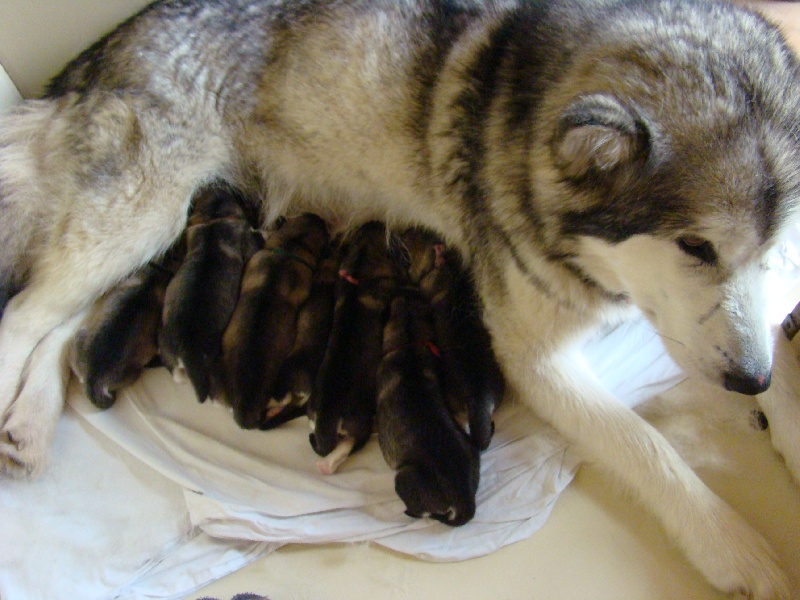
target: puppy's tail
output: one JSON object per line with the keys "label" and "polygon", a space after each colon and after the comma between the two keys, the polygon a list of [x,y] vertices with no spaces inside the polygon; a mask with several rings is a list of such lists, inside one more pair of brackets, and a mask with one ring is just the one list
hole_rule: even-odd
{"label": "puppy's tail", "polygon": [[30,101],[0,116],[0,315],[11,298],[25,286],[41,247],[47,243],[53,223],[53,207],[58,204],[41,188],[43,183],[37,165],[37,156],[47,151],[44,137],[55,113],[56,107],[54,101]]}

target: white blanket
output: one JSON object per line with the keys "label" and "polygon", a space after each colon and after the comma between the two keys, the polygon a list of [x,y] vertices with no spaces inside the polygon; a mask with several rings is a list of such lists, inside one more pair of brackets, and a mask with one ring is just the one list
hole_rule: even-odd
{"label": "white blanket", "polygon": [[[189,385],[175,385],[166,370],[156,368],[120,394],[112,410],[97,411],[74,384],[71,388],[68,408],[59,428],[50,469],[35,482],[4,482],[0,488],[0,596],[5,600],[139,598],[179,598],[288,542],[315,543],[369,540],[427,560],[452,561],[482,555],[531,535],[544,523],[557,497],[573,476],[579,460],[556,434],[511,399],[496,415],[496,433],[489,449],[483,453],[477,513],[472,522],[455,530],[430,519],[410,519],[393,490],[393,473],[384,462],[375,439],[345,463],[335,476],[318,475],[305,417],[269,432],[239,430],[225,407],[197,402]],[[604,365],[606,384],[631,405],[679,380],[680,375],[647,325],[636,323],[619,327],[586,354]]]}

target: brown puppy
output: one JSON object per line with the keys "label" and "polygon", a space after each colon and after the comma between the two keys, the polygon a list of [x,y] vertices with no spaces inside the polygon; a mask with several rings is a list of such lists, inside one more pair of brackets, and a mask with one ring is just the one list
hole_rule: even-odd
{"label": "brown puppy", "polygon": [[308,405],[311,428],[310,441],[313,449],[324,458],[316,464],[322,474],[332,474],[351,453],[362,448],[372,433],[375,410],[376,374],[381,355],[382,331],[389,303],[396,290],[396,268],[388,253],[387,234],[383,224],[372,222],[361,227],[345,245],[336,291],[336,302],[330,339]]}
{"label": "brown puppy", "polygon": [[470,435],[482,451],[488,447],[494,430],[492,414],[501,401],[504,393],[504,380],[492,348],[491,338],[482,321],[482,309],[469,276],[456,253],[445,248],[444,244],[430,233],[419,229],[410,229],[402,234],[401,241],[405,251],[408,277],[421,291],[431,304],[436,342],[442,352],[441,363],[444,393],[452,410],[460,416],[465,414]]}
{"label": "brown puppy", "polygon": [[166,268],[154,263],[146,266],[121,282],[95,303],[78,331],[69,350],[69,359],[73,370],[85,387],[86,394],[95,406],[102,409],[111,407],[116,400],[115,391],[137,380],[145,366],[156,357],[158,350],[157,340],[166,288],[173,273]]}
{"label": "brown puppy", "polygon": [[163,325],[159,339],[162,361],[172,371],[176,381],[182,381],[188,376],[201,402],[218,394],[219,380],[218,364],[222,335],[236,306],[244,265],[263,243],[262,233],[253,230],[245,212],[246,200],[234,190],[224,186],[212,185],[199,192],[194,199],[194,210],[185,234],[187,253],[184,261],[167,289],[163,317]]}
{"label": "brown puppy", "polygon": [[325,354],[332,325],[335,300],[335,293],[341,255],[339,239],[329,246],[318,267],[309,297],[298,312],[295,344],[289,356],[281,368],[275,386],[267,415],[267,419],[261,428],[266,429],[272,428],[307,413],[306,404],[312,392],[314,381]]}
{"label": "brown puppy", "polygon": [[429,302],[419,292],[406,288],[392,301],[390,316],[384,329],[383,342],[383,357],[378,370],[378,393],[376,417],[379,444],[387,463],[396,470],[395,489],[407,508],[406,514],[415,517],[430,517],[452,526],[463,525],[474,516],[476,505],[475,497],[479,481],[479,450],[455,421],[442,396],[439,378],[439,350],[432,344],[433,328],[429,321],[431,309]]}
{"label": "brown puppy", "polygon": [[232,407],[236,422],[246,430],[266,425],[270,412],[270,401],[279,371],[295,343],[298,310],[308,299],[318,261],[326,249],[329,239],[326,224],[316,215],[306,214],[288,220],[267,239],[266,247],[254,255],[247,265],[242,282],[241,293],[231,320],[223,336],[222,347],[222,363],[225,401]]}

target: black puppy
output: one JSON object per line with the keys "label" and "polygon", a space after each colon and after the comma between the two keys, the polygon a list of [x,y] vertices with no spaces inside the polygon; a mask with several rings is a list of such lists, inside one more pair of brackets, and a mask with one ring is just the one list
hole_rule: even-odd
{"label": "black puppy", "polygon": [[218,362],[221,349],[221,339],[236,306],[244,267],[248,260],[264,244],[260,231],[255,231],[246,215],[247,202],[238,192],[221,185],[211,185],[198,192],[185,234],[187,253],[184,261],[167,289],[159,344],[162,361],[171,370],[176,381],[181,382],[188,376],[200,401],[219,395],[219,371]]}
{"label": "black puppy", "polygon": [[293,349],[281,368],[278,375],[265,422],[260,428],[270,429],[307,413],[306,404],[311,394],[317,373],[324,357],[332,325],[335,300],[335,292],[340,260],[340,248],[338,240],[329,246],[327,251],[319,263],[309,297],[300,309],[297,319],[296,337]]}
{"label": "black puppy", "polygon": [[154,263],[149,264],[117,285],[94,304],[77,333],[69,350],[69,359],[73,370],[84,385],[87,396],[99,408],[106,409],[115,403],[117,390],[134,382],[140,375],[146,365],[156,357],[158,350],[157,341],[165,292],[172,273],[167,268]]}
{"label": "black puppy", "polygon": [[329,239],[326,225],[318,216],[306,214],[288,220],[267,238],[265,248],[255,254],[246,267],[238,303],[223,337],[222,363],[225,401],[233,408],[234,418],[242,428],[249,429],[267,426],[270,416],[270,405],[279,371],[295,344],[298,311],[309,296],[317,263],[327,248]]}
{"label": "black puppy", "polygon": [[430,323],[430,303],[418,291],[405,289],[392,301],[390,316],[384,329],[383,342],[383,357],[378,370],[378,392],[376,422],[379,443],[387,463],[396,470],[395,490],[407,507],[406,515],[417,517],[430,517],[452,526],[463,525],[474,516],[476,505],[475,497],[479,481],[480,451],[454,419],[442,396],[439,377],[439,351],[432,341],[433,329]]}
{"label": "black puppy", "polygon": [[396,268],[388,253],[387,234],[383,224],[372,222],[361,227],[345,245],[336,291],[336,301],[330,339],[308,403],[308,413],[312,430],[310,441],[313,449],[324,458],[316,464],[322,474],[332,474],[351,453],[362,448],[372,433],[375,410],[376,374],[381,355],[382,331],[389,303],[395,292],[397,275]]}
{"label": "black puppy", "polygon": [[441,362],[444,394],[452,410],[459,415],[465,413],[470,435],[481,450],[487,449],[494,430],[492,415],[502,399],[505,387],[503,377],[492,348],[491,338],[482,321],[482,308],[469,276],[456,253],[446,249],[443,243],[431,234],[421,229],[411,229],[404,232],[400,238],[404,252],[408,276],[412,284],[417,286],[431,304],[436,341],[442,353]]}

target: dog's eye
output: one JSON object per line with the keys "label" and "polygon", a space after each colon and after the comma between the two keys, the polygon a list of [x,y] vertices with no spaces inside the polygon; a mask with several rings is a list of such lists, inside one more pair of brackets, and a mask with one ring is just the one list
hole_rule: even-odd
{"label": "dog's eye", "polygon": [[685,253],[702,261],[703,263],[711,265],[715,264],[717,260],[717,255],[711,242],[697,236],[691,235],[681,236],[677,241],[678,247]]}

